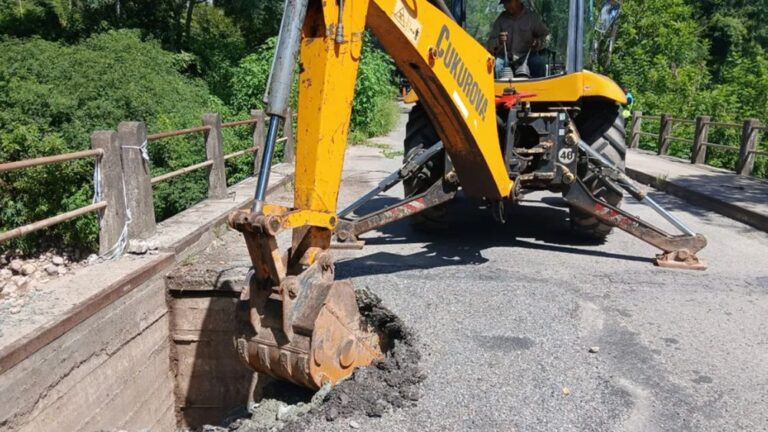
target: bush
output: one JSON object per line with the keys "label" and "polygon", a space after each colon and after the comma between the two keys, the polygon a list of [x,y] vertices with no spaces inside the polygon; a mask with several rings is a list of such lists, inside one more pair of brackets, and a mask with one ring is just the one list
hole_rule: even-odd
{"label": "bush", "polygon": [[[385,133],[395,127],[398,112],[394,99],[397,91],[393,77],[394,67],[393,61],[382,51],[374,47],[372,38],[366,34],[355,90],[350,127],[350,140],[354,142]],[[271,38],[254,53],[244,58],[235,72],[232,82],[233,95],[232,103],[235,110],[242,111],[252,108],[264,109],[263,100],[277,39]],[[295,109],[297,105],[297,88],[295,80],[291,95],[291,106]]]}
{"label": "bush", "polygon": [[[150,131],[170,130],[199,125],[202,112],[219,112],[229,115],[222,103],[210,94],[202,81],[188,79],[178,72],[179,57],[163,50],[156,41],[142,41],[135,31],[113,31],[89,38],[78,45],[67,45],[35,39],[25,41],[10,39],[0,40],[0,142],[0,160],[17,160],[86,149],[90,147],[89,136],[95,130],[116,128],[120,121],[137,120],[146,122]],[[88,204],[92,196],[92,161],[82,160],[0,174],[0,230],[5,230]],[[37,247],[44,237],[48,245],[95,248],[98,228],[95,215],[91,214],[2,245],[27,250]],[[199,135],[151,143],[149,147],[153,175],[201,161],[205,158],[204,142]],[[154,192],[158,219],[165,218],[204,196],[206,179],[200,172],[158,186]]]}

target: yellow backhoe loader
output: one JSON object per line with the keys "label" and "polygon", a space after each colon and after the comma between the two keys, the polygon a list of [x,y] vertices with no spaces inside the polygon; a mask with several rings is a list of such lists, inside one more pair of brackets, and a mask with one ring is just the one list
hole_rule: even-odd
{"label": "yellow backhoe loader", "polygon": [[[230,214],[229,225],[243,233],[254,268],[241,298],[246,331],[237,340],[238,353],[256,371],[312,388],[335,382],[382,356],[387,340],[361,316],[350,281],[334,281],[334,267],[330,249],[333,241],[343,245],[356,244],[358,235],[407,216],[419,226],[441,223],[446,204],[461,189],[465,196],[483,200],[501,222],[504,218],[504,207],[514,204],[525,190],[542,189],[561,192],[570,207],[572,226],[586,235],[603,238],[614,226],[662,250],[656,264],[702,270],[705,265],[695,254],[707,244],[705,238],[659,207],[624,175],[624,125],[619,111],[626,98],[618,86],[606,77],[584,70],[584,46],[589,52],[589,3],[582,0],[532,0],[553,34],[544,77],[534,79],[508,71],[496,78],[494,57],[456,22],[443,0],[287,0],[267,94],[267,113],[271,116],[253,208]],[[356,78],[365,29],[371,31],[408,80],[419,99],[408,119],[403,166],[370,192],[342,211],[336,209]],[[294,205],[291,209],[263,202],[279,125],[285,116],[294,70],[298,69],[299,91]],[[618,208],[624,192],[649,205],[683,233],[673,236]],[[401,181],[406,192],[402,201],[375,213],[352,216],[362,204]],[[292,245],[286,252],[280,251],[275,237],[284,230],[292,230]]]}

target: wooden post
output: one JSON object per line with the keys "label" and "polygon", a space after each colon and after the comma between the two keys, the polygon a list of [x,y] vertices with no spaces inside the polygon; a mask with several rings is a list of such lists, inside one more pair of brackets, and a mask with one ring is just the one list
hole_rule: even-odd
{"label": "wooden post", "polygon": [[286,112],[286,117],[283,126],[283,133],[287,140],[285,141],[283,155],[283,162],[289,163],[293,163],[295,160],[295,147],[293,129],[293,125],[292,111],[289,107]]}
{"label": "wooden post", "polygon": [[737,169],[737,173],[741,175],[748,176],[752,175],[754,166],[755,156],[755,150],[757,149],[758,139],[758,128],[760,124],[759,120],[752,118],[744,121],[741,138],[741,142],[739,154],[739,159]]}
{"label": "wooden post", "polygon": [[204,126],[209,126],[210,128],[205,134],[206,152],[207,160],[213,161],[213,165],[208,167],[209,176],[208,181],[208,197],[212,199],[222,199],[227,197],[227,189],[225,165],[223,157],[223,143],[221,123],[222,124],[220,113],[207,113],[203,115],[202,122]]}
{"label": "wooden post", "polygon": [[265,116],[263,111],[259,110],[251,110],[251,118],[256,119],[256,123],[254,123],[252,128],[253,142],[253,146],[257,148],[257,149],[254,153],[253,172],[254,176],[258,176],[260,169],[260,156],[264,147],[265,135]]}
{"label": "wooden post", "polygon": [[666,155],[668,152],[669,143],[670,143],[669,137],[671,132],[672,124],[672,118],[667,114],[661,114],[657,154],[662,155]]}
{"label": "wooden post", "polygon": [[640,134],[641,130],[642,118],[642,111],[632,111],[631,121],[630,140],[630,148],[635,149],[639,147]]}
{"label": "wooden post", "polygon": [[149,162],[143,158],[147,143],[146,125],[142,122],[121,122],[118,127],[118,140],[121,147],[121,158],[124,175],[127,206],[131,216],[131,222],[128,228],[129,239],[146,239],[155,233],[156,228]]}
{"label": "wooden post", "polygon": [[711,120],[711,116],[697,116],[696,119],[692,153],[691,158],[691,162],[694,164],[704,164],[706,159],[707,146],[708,138],[709,124]]}
{"label": "wooden post", "polygon": [[123,185],[123,171],[121,159],[121,150],[118,140],[118,134],[114,131],[96,131],[90,137],[92,149],[102,149],[104,153],[100,161],[100,183],[102,200],[107,202],[108,206],[99,211],[100,230],[99,235],[99,255],[105,255],[115,247],[120,239],[126,222],[126,206]]}

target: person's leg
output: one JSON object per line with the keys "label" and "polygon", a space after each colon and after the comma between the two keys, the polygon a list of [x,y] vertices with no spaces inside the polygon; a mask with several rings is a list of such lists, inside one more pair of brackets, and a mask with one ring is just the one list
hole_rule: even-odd
{"label": "person's leg", "polygon": [[546,62],[544,56],[537,53],[531,52],[528,59],[528,66],[530,70],[532,78],[544,77],[546,72]]}
{"label": "person's leg", "polygon": [[503,71],[505,64],[503,57],[496,57],[495,64],[495,78],[499,78],[501,75]]}

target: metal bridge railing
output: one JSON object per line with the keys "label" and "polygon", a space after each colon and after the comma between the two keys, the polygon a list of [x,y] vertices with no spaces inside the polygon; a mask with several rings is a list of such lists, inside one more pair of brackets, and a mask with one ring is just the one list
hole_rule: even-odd
{"label": "metal bridge railing", "polygon": [[[712,121],[710,116],[698,116],[694,119],[679,119],[666,114],[659,116],[644,115],[641,111],[632,111],[631,126],[629,133],[629,148],[639,148],[641,137],[654,137],[658,142],[656,150],[659,155],[668,155],[671,142],[680,142],[691,145],[691,163],[698,164],[706,164],[707,147],[730,151],[735,151],[739,153],[735,169],[738,174],[748,176],[753,175],[756,156],[768,156],[768,151],[759,150],[760,135],[768,130],[759,120],[751,118],[746,120],[742,123],[718,122]],[[720,128],[741,129],[741,136],[739,146],[708,142],[711,128]],[[688,138],[672,135],[674,125],[686,125],[693,126],[692,137]],[[642,131],[643,121],[659,121],[658,132],[652,133]]]}
{"label": "metal bridge railing", "polygon": [[[91,136],[91,150],[87,150],[32,159],[0,163],[0,173],[9,171],[79,159],[94,157],[96,161],[94,172],[94,202],[89,205],[0,233],[0,243],[36,231],[49,227],[94,211],[99,211],[99,253],[103,256],[113,257],[121,254],[129,238],[146,238],[154,234],[156,227],[152,189],[152,185],[201,169],[208,169],[208,197],[215,199],[226,198],[227,190],[225,165],[227,160],[254,153],[253,174],[257,175],[260,168],[258,156],[264,144],[266,117],[261,110],[253,110],[249,119],[240,120],[222,123],[220,115],[215,113],[202,115],[203,126],[178,130],[147,134],[145,124],[141,122],[121,122],[117,131],[96,131]],[[152,177],[150,173],[148,146],[153,141],[203,132],[206,151],[206,161]],[[250,126],[252,130],[252,146],[229,154],[223,154],[223,128]],[[283,128],[286,136],[277,140],[284,143],[284,160],[291,163],[295,158],[291,116],[289,111]]]}
{"label": "metal bridge railing", "polygon": [[[91,212],[98,211],[107,207],[107,202],[100,199],[99,195],[100,185],[96,184],[101,181],[98,175],[94,175],[94,186],[95,194],[93,203],[89,205],[15,228],[5,232],[0,233],[0,242],[5,241],[61,223]],[[96,165],[95,170],[97,174],[100,170],[99,166],[104,153],[103,149],[97,148],[95,149],[82,151],[37,158],[11,162],[0,163],[0,173],[32,167],[46,165],[68,161],[94,157]]]}

